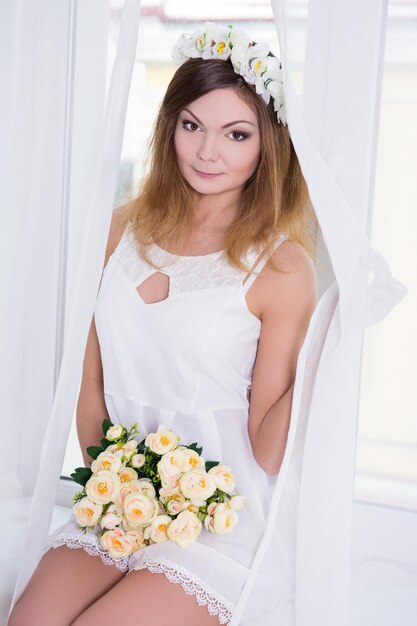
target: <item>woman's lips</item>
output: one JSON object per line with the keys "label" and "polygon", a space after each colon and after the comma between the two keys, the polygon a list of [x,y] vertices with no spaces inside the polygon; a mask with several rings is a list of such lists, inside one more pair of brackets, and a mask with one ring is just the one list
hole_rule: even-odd
{"label": "woman's lips", "polygon": [[194,168],[193,168],[197,174],[204,178],[214,178],[220,175],[222,174],[220,173],[212,173],[214,174],[202,172]]}

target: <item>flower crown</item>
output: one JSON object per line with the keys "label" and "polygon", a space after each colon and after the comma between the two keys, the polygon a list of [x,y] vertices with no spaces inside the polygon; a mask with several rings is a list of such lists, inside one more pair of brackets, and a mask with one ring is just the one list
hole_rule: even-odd
{"label": "flower crown", "polygon": [[256,92],[261,95],[266,104],[272,99],[278,122],[287,125],[286,117],[281,62],[276,56],[268,56],[270,46],[266,43],[258,43],[254,44],[246,32],[240,29],[235,29],[230,24],[226,27],[217,26],[214,22],[206,22],[203,26],[191,33],[185,33],[180,36],[171,51],[171,55],[175,63],[180,65],[189,58],[218,59],[225,60],[230,59],[234,69],[240,75],[249,83],[255,85]]}

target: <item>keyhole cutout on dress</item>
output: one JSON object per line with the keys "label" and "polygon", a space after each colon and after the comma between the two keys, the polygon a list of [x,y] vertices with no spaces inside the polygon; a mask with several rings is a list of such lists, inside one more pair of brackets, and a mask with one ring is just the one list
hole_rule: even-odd
{"label": "keyhole cutout on dress", "polygon": [[145,279],[145,280],[136,287],[136,289],[140,297],[146,304],[150,304],[162,301],[167,299],[169,294],[170,278],[167,274],[159,271],[156,271]]}

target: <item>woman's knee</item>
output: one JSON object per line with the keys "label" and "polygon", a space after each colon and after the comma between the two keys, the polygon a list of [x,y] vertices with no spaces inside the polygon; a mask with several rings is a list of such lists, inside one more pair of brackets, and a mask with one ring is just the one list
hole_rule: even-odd
{"label": "woman's knee", "polygon": [[26,610],[26,607],[22,606],[22,603],[18,601],[14,606],[7,622],[7,626],[23,626],[30,623],[30,616]]}
{"label": "woman's knee", "polygon": [[116,568],[104,563],[98,555],[90,555],[81,548],[71,549],[65,546],[50,549],[42,558],[23,593],[17,601],[10,615],[8,626],[66,626],[70,623],[91,604],[123,578],[125,574]]}
{"label": "woman's knee", "polygon": [[44,616],[39,611],[36,600],[34,601],[30,598],[30,594],[24,592],[22,594],[15,604],[10,614],[7,626],[48,626],[48,622],[45,622]]}

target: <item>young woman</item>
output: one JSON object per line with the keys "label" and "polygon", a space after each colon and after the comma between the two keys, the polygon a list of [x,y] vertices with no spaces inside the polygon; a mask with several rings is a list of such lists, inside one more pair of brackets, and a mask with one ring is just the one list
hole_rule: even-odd
{"label": "young woman", "polygon": [[[138,196],[130,203],[114,211],[102,279],[86,347],[81,387],[77,407],[77,428],[86,466],[91,464],[85,448],[100,441],[103,416],[128,426],[139,421],[140,440],[163,423],[180,435],[183,443],[198,442],[206,459],[217,460],[232,467],[238,491],[247,498],[233,532],[217,536],[204,530],[186,549],[171,541],[152,543],[114,562],[101,546],[94,531],[83,534],[73,518],[50,536],[42,559],[11,614],[9,626],[90,625],[102,622],[147,626],[225,624],[230,621],[264,529],[268,511],[272,478],[278,474],[286,445],[297,360],[318,297],[311,226],[316,224],[301,170],[285,122],[278,61],[263,43],[254,45],[245,33],[208,24],[191,35],[182,36],[173,51],[180,64],[162,101],[150,147],[149,167]],[[273,571],[261,571],[254,592],[257,602],[249,603],[241,623],[268,622],[268,608],[276,602]]]}

